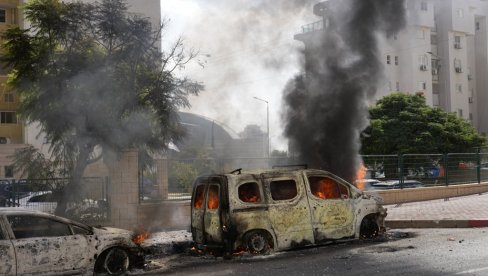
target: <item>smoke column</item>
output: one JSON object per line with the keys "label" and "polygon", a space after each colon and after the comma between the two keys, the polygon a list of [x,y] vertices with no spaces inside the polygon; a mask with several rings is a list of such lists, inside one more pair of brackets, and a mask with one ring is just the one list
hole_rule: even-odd
{"label": "smoke column", "polygon": [[301,75],[290,81],[285,89],[284,98],[286,105],[285,116],[285,135],[289,138],[291,147],[297,151],[300,159],[311,167],[326,169],[349,181],[353,181],[360,163],[360,133],[368,126],[368,100],[372,100],[383,75],[383,71],[378,45],[378,35],[392,36],[404,27],[406,21],[404,0],[334,0],[323,3],[325,18],[324,30],[316,32],[312,41],[306,43],[305,75]]}

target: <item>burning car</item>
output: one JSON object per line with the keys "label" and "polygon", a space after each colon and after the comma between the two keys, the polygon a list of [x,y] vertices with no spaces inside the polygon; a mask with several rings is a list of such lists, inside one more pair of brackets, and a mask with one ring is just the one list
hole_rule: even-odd
{"label": "burning car", "polygon": [[132,240],[136,238],[133,233],[122,229],[110,228],[96,228],[57,216],[37,211],[26,210],[21,208],[0,208],[0,268],[0,275],[42,275],[91,274],[95,273],[116,274],[123,274],[132,267],[142,266],[144,262],[144,256],[141,248]]}
{"label": "burning car", "polygon": [[292,170],[265,170],[249,172],[238,170],[228,174],[203,176],[195,179],[192,196],[191,225],[192,236],[197,249],[211,249],[229,254],[244,249],[252,254],[261,254],[309,245],[315,245],[339,239],[362,238],[372,238],[385,231],[384,222],[386,212],[377,199],[363,193],[351,184],[327,171],[307,169],[296,169]]}

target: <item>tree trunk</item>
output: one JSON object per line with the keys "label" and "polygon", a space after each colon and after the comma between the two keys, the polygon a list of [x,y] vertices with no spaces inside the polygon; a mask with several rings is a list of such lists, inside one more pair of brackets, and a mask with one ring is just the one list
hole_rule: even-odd
{"label": "tree trunk", "polygon": [[79,201],[80,198],[76,198],[80,195],[82,178],[85,170],[88,164],[88,159],[93,147],[87,147],[82,144],[79,148],[80,148],[80,152],[73,168],[71,175],[70,180],[66,186],[63,190],[61,198],[58,201],[56,209],[54,214],[61,216],[66,216],[66,210],[68,207],[68,203],[73,203]]}

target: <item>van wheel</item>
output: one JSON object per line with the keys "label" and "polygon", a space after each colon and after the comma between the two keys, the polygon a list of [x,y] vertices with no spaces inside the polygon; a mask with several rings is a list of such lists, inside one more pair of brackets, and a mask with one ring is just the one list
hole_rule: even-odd
{"label": "van wheel", "polygon": [[251,254],[256,255],[268,254],[271,250],[272,246],[272,243],[270,237],[265,232],[261,231],[253,231],[248,234],[246,240],[247,249]]}
{"label": "van wheel", "polygon": [[360,227],[360,238],[363,239],[373,239],[377,237],[378,237],[379,231],[379,227],[374,216],[368,216],[370,217],[365,217],[362,221]]}

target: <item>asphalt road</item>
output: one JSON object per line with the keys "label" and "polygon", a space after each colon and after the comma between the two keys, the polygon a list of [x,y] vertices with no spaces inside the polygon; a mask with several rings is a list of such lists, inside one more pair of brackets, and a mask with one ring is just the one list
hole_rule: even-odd
{"label": "asphalt road", "polygon": [[160,258],[153,258],[148,271],[140,271],[135,274],[156,275],[168,274],[173,275],[277,275],[281,276],[290,275],[488,275],[488,228],[470,228],[468,229],[407,229],[399,231],[389,231],[386,239],[373,242],[352,241],[277,253],[263,257],[242,256],[229,260],[207,256],[191,256],[187,253]]}

